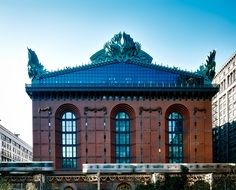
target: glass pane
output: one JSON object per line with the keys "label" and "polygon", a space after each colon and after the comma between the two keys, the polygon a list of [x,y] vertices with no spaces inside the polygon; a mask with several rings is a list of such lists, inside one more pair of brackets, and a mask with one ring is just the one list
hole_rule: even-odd
{"label": "glass pane", "polygon": [[73,157],[76,157],[76,147],[74,145],[73,150]]}
{"label": "glass pane", "polygon": [[62,134],[62,143],[64,146],[65,142],[65,134]]}
{"label": "glass pane", "polygon": [[62,121],[62,130],[64,133],[65,130],[65,125],[66,127],[65,122],[66,121]]}
{"label": "glass pane", "polygon": [[67,137],[66,142],[67,146],[68,144],[72,144],[72,134],[66,134],[66,139]]}
{"label": "glass pane", "polygon": [[75,146],[76,142],[76,134],[71,134],[73,135],[72,138],[73,139],[72,144],[74,144]]}
{"label": "glass pane", "polygon": [[66,115],[66,119],[71,119],[72,117],[72,113],[71,112],[67,112]]}
{"label": "glass pane", "polygon": [[130,146],[129,148],[127,145],[126,150],[127,155],[130,155]]}
{"label": "glass pane", "polygon": [[119,131],[125,131],[125,121],[120,121],[119,125],[120,123],[119,127]]}
{"label": "glass pane", "polygon": [[120,154],[119,147],[116,147],[116,157],[119,157]]}
{"label": "glass pane", "polygon": [[169,144],[173,143],[172,142],[172,134],[169,134]]}
{"label": "glass pane", "polygon": [[122,144],[126,144],[126,138],[125,134],[121,134],[120,137],[120,142],[118,143]]}
{"label": "glass pane", "polygon": [[65,119],[66,114],[63,114],[62,119]]}
{"label": "glass pane", "polygon": [[76,121],[74,121],[76,120],[72,121],[72,125],[73,127],[72,131],[76,131]]}
{"label": "glass pane", "polygon": [[119,135],[116,134],[116,144],[119,144]]}
{"label": "glass pane", "polygon": [[65,147],[62,147],[62,156],[65,157],[66,157],[66,152]]}

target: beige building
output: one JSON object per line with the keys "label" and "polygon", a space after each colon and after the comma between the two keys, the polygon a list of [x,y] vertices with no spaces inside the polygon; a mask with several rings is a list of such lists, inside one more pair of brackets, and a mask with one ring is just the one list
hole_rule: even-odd
{"label": "beige building", "polygon": [[236,54],[235,52],[216,75],[212,82],[215,84],[219,84],[219,92],[214,96],[212,100],[213,122],[213,128],[217,126],[221,126],[229,122],[229,123],[236,120]]}
{"label": "beige building", "polygon": [[21,139],[18,137],[20,136],[11,132],[7,129],[1,125],[0,126],[0,161],[2,162],[21,161],[31,161],[32,159],[32,147],[25,142]]}
{"label": "beige building", "polygon": [[217,162],[234,162],[236,158],[234,145],[236,142],[234,139],[236,132],[236,102],[236,51],[227,61],[213,79],[213,83],[219,85],[219,91],[212,99],[212,115],[213,129],[214,161]]}

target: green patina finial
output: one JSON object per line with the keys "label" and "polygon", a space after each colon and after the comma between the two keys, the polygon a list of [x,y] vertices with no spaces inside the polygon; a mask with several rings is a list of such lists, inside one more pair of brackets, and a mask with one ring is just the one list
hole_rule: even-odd
{"label": "green patina finial", "polygon": [[136,42],[135,43],[128,33],[127,35],[124,31],[123,33],[119,32],[121,33],[116,34],[111,40],[104,45],[104,49],[107,55],[111,57],[115,58],[118,60],[126,60],[133,57],[134,56],[138,55],[141,49],[141,47],[140,43]]}
{"label": "green patina finial", "polygon": [[28,48],[27,47],[28,51],[28,72],[29,78],[33,80],[33,79],[37,79],[38,78],[42,75],[46,73],[47,73],[47,71],[41,63],[40,63],[36,54],[34,51]]}
{"label": "green patina finial", "polygon": [[200,74],[205,77],[205,79],[210,81],[210,83],[213,79],[215,75],[215,69],[216,65],[215,58],[216,54],[216,50],[214,50],[207,56],[206,63],[204,64],[202,64],[196,72],[196,73]]}
{"label": "green patina finial", "polygon": [[103,48],[90,57],[90,59],[93,63],[97,63],[111,61],[125,62],[127,61],[140,62],[144,64],[150,64],[152,61],[152,57],[145,52],[141,50],[141,44],[138,42],[134,42],[133,37],[132,39],[128,33],[127,35],[124,31],[123,33],[119,33],[114,35],[114,36],[110,41],[106,42]]}

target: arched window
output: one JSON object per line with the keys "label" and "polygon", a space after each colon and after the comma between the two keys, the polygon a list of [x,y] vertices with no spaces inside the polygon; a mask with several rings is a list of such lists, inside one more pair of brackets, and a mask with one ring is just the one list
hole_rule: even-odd
{"label": "arched window", "polygon": [[168,149],[169,163],[182,163],[183,161],[183,118],[181,114],[177,112],[173,112],[169,114],[168,119]]}
{"label": "arched window", "polygon": [[77,130],[76,119],[75,115],[71,112],[65,112],[62,117],[61,120],[61,131],[62,147],[61,145],[62,151],[62,168],[76,168],[77,166],[77,146],[76,148],[77,141],[76,134]]}
{"label": "arched window", "polygon": [[73,190],[73,188],[69,186],[68,186],[63,189],[65,190]]}
{"label": "arched window", "polygon": [[118,186],[116,190],[131,190],[131,186],[130,185],[126,183],[123,183],[119,185]]}
{"label": "arched window", "polygon": [[119,112],[116,114],[115,121],[115,153],[116,163],[129,163],[131,162],[130,155],[130,118],[128,114],[124,112]]}

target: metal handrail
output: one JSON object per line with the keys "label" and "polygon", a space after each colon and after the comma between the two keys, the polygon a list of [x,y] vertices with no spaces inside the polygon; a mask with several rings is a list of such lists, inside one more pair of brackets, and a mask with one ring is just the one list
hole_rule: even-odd
{"label": "metal handrail", "polygon": [[211,87],[215,88],[219,86],[215,84],[207,84],[201,85],[189,84],[165,83],[155,83],[151,82],[149,83],[40,83],[26,84],[26,88],[40,88],[59,87],[63,87],[67,88],[74,87],[78,88],[85,87],[90,88],[97,87],[95,88],[103,87],[110,88],[108,87],[117,88],[115,87],[120,88],[213,88]]}

